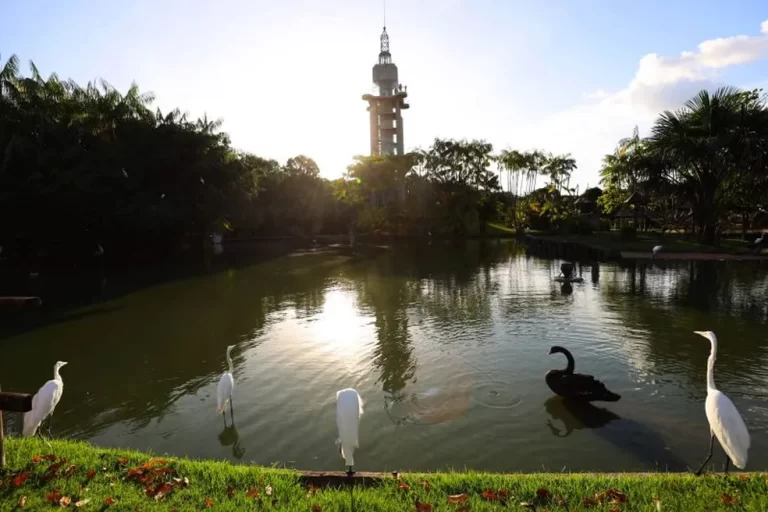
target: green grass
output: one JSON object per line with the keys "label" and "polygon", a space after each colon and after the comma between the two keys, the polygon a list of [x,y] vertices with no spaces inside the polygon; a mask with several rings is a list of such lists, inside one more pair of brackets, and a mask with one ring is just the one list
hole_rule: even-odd
{"label": "green grass", "polygon": [[[78,501],[88,499],[82,510],[203,510],[209,508],[206,499],[218,510],[379,511],[439,510],[454,511],[512,510],[593,511],[639,511],[768,510],[768,485],[765,475],[751,474],[732,476],[708,475],[698,478],[689,474],[500,474],[461,473],[407,474],[399,482],[389,476],[379,484],[343,490],[329,488],[311,489],[300,482],[298,473],[287,470],[167,457],[147,470],[136,470],[137,478],[156,475],[155,485],[179,479],[173,490],[160,500],[146,495],[144,485],[129,477],[132,468],[139,468],[152,459],[151,455],[135,451],[98,448],[83,442],[55,441],[48,444],[38,439],[11,438],[6,441],[7,468],[0,473],[0,510],[19,510],[19,499],[26,497],[24,510],[42,510],[60,508],[60,504],[47,501],[70,497],[69,509]],[[48,471],[54,461],[34,457],[54,454],[61,463],[55,471]],[[457,504],[449,503],[449,496],[462,495],[455,501],[466,500]],[[258,491],[258,497],[247,497],[248,490]],[[417,502],[432,505],[417,509]]]}
{"label": "green grass", "polygon": [[554,234],[535,235],[541,237],[578,242],[600,248],[630,252],[650,252],[654,245],[664,245],[664,252],[688,252],[711,253],[747,254],[753,254],[746,241],[735,239],[722,239],[718,246],[706,245],[691,239],[689,240],[680,235],[669,234],[662,237],[659,233],[638,233],[636,240],[622,240],[619,232],[602,232],[589,235],[564,235]]}

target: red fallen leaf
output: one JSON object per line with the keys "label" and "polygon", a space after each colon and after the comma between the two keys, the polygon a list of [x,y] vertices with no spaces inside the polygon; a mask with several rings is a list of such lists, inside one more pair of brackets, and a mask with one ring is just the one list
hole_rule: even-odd
{"label": "red fallen leaf", "polygon": [[589,507],[596,506],[597,502],[591,497],[584,497],[583,499],[583,503],[585,507]]}
{"label": "red fallen leaf", "polygon": [[227,489],[227,494],[229,498],[232,498],[234,496],[235,492],[235,487],[231,485],[229,485]]}
{"label": "red fallen leaf", "polygon": [[312,506],[312,512],[321,512],[322,510],[322,508],[318,505],[316,504]]}
{"label": "red fallen leaf", "polygon": [[14,477],[13,482],[15,487],[19,487],[31,476],[31,472],[22,472]]}
{"label": "red fallen leaf", "polygon": [[25,507],[26,501],[26,496],[21,496],[18,502],[18,507],[21,508]]}
{"label": "red fallen leaf", "polygon": [[537,496],[538,497],[542,499],[549,499],[551,498],[551,494],[547,489],[543,488],[538,488],[536,492]]}
{"label": "red fallen leaf", "polygon": [[456,512],[469,512],[470,510],[470,506],[467,504],[466,504],[459,507]]}
{"label": "red fallen leaf", "polygon": [[213,507],[214,505],[214,501],[208,498],[207,498],[204,500],[206,505],[209,507]]}
{"label": "red fallen leaf", "polygon": [[173,490],[173,485],[167,482],[163,482],[155,489],[154,493],[154,497],[156,501],[160,501]]}
{"label": "red fallen leaf", "polygon": [[124,465],[128,463],[129,462],[128,458],[124,457],[120,457],[116,459],[118,463]]}
{"label": "red fallen leaf", "polygon": [[416,505],[416,511],[419,512],[432,512],[432,505],[428,503],[418,502],[417,500]]}
{"label": "red fallen leaf", "polygon": [[499,497],[497,493],[491,489],[489,488],[484,491],[481,495],[482,498],[488,501],[495,501],[499,499]]}
{"label": "red fallen leaf", "polygon": [[32,459],[32,463],[34,464],[38,464],[44,458],[40,455],[35,455]]}
{"label": "red fallen leaf", "polygon": [[71,498],[68,496],[64,496],[60,498],[59,503],[60,507],[64,508],[68,507],[71,502]]}
{"label": "red fallen leaf", "polygon": [[310,486],[308,490],[308,496],[315,495],[318,491],[318,489],[314,484]]}
{"label": "red fallen leaf", "polygon": [[247,498],[258,498],[259,496],[259,490],[255,488],[254,488],[247,491]]}
{"label": "red fallen leaf", "polygon": [[72,476],[76,471],[77,470],[77,466],[75,465],[71,465],[64,471],[63,475],[68,478]]}
{"label": "red fallen leaf", "polygon": [[96,472],[94,469],[90,469],[87,473],[86,477],[88,481],[89,480],[90,480],[96,476]]}
{"label": "red fallen leaf", "polygon": [[104,501],[105,505],[109,506],[113,505],[117,503],[117,501],[110,496],[107,496]]}
{"label": "red fallen leaf", "polygon": [[744,481],[748,480],[747,479],[747,477],[745,475],[741,474],[738,475],[739,480]]}
{"label": "red fallen leaf", "polygon": [[61,497],[60,493],[60,489],[56,488],[54,488],[52,492],[48,493],[46,493],[46,500],[51,503],[54,504],[58,504],[59,501]]}
{"label": "red fallen leaf", "polygon": [[399,484],[398,488],[401,490],[405,491],[410,490],[411,486],[408,484],[403,482]]}
{"label": "red fallen leaf", "polygon": [[57,456],[53,454],[50,454],[43,456],[43,459],[50,461],[55,461],[57,460]]}
{"label": "red fallen leaf", "polygon": [[727,506],[733,506],[738,501],[737,498],[733,497],[730,495],[726,493],[722,493],[721,495],[721,499],[723,503]]}
{"label": "red fallen leaf", "polygon": [[461,493],[463,494],[453,495],[449,495],[448,498],[448,502],[451,504],[459,504],[465,502],[470,496],[465,493]]}
{"label": "red fallen leaf", "polygon": [[156,466],[165,465],[169,462],[168,461],[163,459],[151,459],[142,466],[145,469],[150,469]]}
{"label": "red fallen leaf", "polygon": [[421,485],[422,485],[425,490],[429,491],[431,487],[430,483],[426,481],[423,481]]}
{"label": "red fallen leaf", "polygon": [[503,500],[507,500],[509,497],[509,491],[504,489],[500,489],[497,491],[497,495],[499,499]]}

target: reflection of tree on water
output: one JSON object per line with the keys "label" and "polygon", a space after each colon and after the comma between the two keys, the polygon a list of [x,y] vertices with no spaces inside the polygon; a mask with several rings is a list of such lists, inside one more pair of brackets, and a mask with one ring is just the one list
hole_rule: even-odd
{"label": "reflection of tree on water", "polygon": [[589,403],[568,400],[558,396],[553,396],[544,403],[547,412],[553,419],[562,421],[565,429],[564,435],[549,418],[546,425],[555,437],[567,437],[575,430],[590,429],[599,437],[609,442],[624,452],[633,455],[643,463],[672,470],[682,470],[687,468],[687,464],[670,450],[657,430],[649,425],[619,415],[607,409],[595,406]]}
{"label": "reflection of tree on water", "polygon": [[232,446],[232,453],[235,458],[242,459],[246,449],[239,444],[239,434],[234,424],[230,426],[225,426],[223,430],[217,435],[221,446]]}

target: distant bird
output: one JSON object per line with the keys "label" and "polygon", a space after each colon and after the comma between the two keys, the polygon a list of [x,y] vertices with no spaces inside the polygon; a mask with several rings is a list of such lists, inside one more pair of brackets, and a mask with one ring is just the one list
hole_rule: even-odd
{"label": "distant bird", "polygon": [[762,233],[760,237],[756,239],[755,238],[754,244],[755,246],[759,246],[760,245],[764,242],[765,238],[765,233]]}
{"label": "distant bird", "polygon": [[360,418],[363,413],[363,402],[357,391],[351,388],[347,388],[337,392],[337,424],[339,436],[338,440],[341,456],[345,459],[345,463],[348,468],[347,475],[351,477],[354,473],[353,469],[354,463],[354,455],[355,449],[359,447],[359,439],[358,437]]}
{"label": "distant bird", "polygon": [[128,174],[124,168],[123,167],[122,172],[123,176],[126,178],[128,178]]}
{"label": "distant bird", "polygon": [[[34,435],[44,420],[48,417],[52,417],[55,408],[60,400],[63,393],[63,381],[58,370],[69,363],[65,362],[59,361],[54,366],[54,378],[46,382],[33,397],[32,402],[32,409],[24,414],[23,419],[23,428],[22,432],[23,436],[30,437]],[[48,434],[51,435],[49,420],[48,429]]]}
{"label": "distant bird", "polygon": [[200,183],[204,185],[205,185],[205,181],[203,177],[200,177]]}
{"label": "distant bird", "polygon": [[745,469],[750,442],[750,437],[746,426],[740,414],[731,400],[724,394],[716,389],[714,381],[714,367],[717,351],[717,339],[714,333],[710,331],[693,331],[697,334],[709,339],[711,346],[711,350],[707,366],[707,397],[705,403],[705,411],[710,427],[711,441],[708,455],[695,475],[701,475],[702,471],[713,455],[714,440],[716,436],[727,455],[725,469],[726,475],[730,461],[739,469]]}
{"label": "distant bird", "polygon": [[104,250],[101,244],[97,244],[97,249],[94,253],[94,256],[98,257],[104,255]]}
{"label": "distant bird", "polygon": [[226,425],[226,418],[225,414],[228,408],[230,409],[232,420],[234,422],[233,415],[232,393],[234,388],[233,365],[231,357],[231,352],[235,345],[229,345],[226,350],[226,358],[228,365],[228,371],[221,375],[217,388],[217,413],[222,413]]}
{"label": "distant bird", "polygon": [[166,195],[167,194],[163,193],[161,195],[161,199],[164,199]]}
{"label": "distant bird", "polygon": [[563,353],[567,359],[567,367],[562,370],[553,369],[548,372],[545,377],[546,382],[550,389],[556,394],[565,398],[586,401],[618,401],[621,397],[607,389],[604,384],[590,375],[574,373],[575,362],[570,352],[565,348],[558,346],[552,346],[548,354]]}
{"label": "distant bird", "polygon": [[656,255],[663,250],[663,246],[659,245],[655,246],[654,246],[652,250],[652,259],[655,259]]}

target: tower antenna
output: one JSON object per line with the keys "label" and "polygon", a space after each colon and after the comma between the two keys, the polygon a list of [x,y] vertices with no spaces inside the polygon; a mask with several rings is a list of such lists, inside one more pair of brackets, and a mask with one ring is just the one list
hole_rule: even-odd
{"label": "tower antenna", "polygon": [[383,0],[383,25],[385,29],[386,27],[386,0]]}

